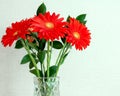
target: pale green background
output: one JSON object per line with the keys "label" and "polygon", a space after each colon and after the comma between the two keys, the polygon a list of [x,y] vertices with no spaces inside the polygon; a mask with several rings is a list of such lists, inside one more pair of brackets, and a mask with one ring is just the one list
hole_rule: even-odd
{"label": "pale green background", "polygon": [[[120,1],[118,0],[45,0],[45,2],[49,11],[59,13],[66,18],[69,15],[73,16],[77,16],[78,14],[87,13],[87,25],[90,30],[92,34],[91,46],[90,46],[85,50],[81,52],[77,51],[73,48],[70,54],[66,60],[59,73],[60,79],[60,90],[61,96],[120,96]],[[24,50],[16,50],[12,47],[4,48],[0,43],[0,96],[33,96],[33,76],[28,71],[28,65],[19,65],[20,61],[25,52]],[[40,0],[0,0],[0,39],[5,32],[5,28],[13,22],[18,21],[24,18],[32,17],[35,13],[37,8],[41,2]],[[55,52],[53,56],[56,56]]]}

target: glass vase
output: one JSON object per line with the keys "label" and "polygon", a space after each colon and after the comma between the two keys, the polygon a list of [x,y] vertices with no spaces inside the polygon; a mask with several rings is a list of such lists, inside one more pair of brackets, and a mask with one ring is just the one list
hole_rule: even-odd
{"label": "glass vase", "polygon": [[59,85],[59,77],[38,77],[40,78],[36,77],[34,79],[34,96],[60,96]]}

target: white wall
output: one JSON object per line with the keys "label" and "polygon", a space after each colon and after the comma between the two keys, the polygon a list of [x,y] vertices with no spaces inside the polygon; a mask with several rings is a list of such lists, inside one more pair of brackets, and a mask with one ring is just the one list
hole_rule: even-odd
{"label": "white wall", "polygon": [[[61,16],[67,17],[67,15],[76,16],[83,13],[87,13],[87,25],[90,30],[92,34],[91,46],[85,50],[81,52],[72,49],[70,54],[66,60],[64,65],[61,66],[60,77],[61,84],[60,88],[61,92],[61,96],[120,96],[120,91],[119,93],[120,85],[120,30],[120,23],[119,25],[120,19],[120,1],[118,0],[63,0],[44,0],[49,10],[53,12],[61,13]],[[28,66],[19,64],[22,57],[26,52],[23,50],[16,50],[12,47],[4,48],[0,43],[0,96],[33,96],[33,76],[28,71]],[[24,18],[31,17],[34,15],[38,6],[41,1],[39,0],[0,0],[0,39],[5,32],[5,28],[13,22],[18,21]]]}

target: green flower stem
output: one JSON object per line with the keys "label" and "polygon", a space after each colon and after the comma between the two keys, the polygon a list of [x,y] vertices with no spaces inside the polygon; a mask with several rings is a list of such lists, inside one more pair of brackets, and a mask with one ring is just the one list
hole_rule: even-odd
{"label": "green flower stem", "polygon": [[67,44],[66,42],[63,47],[60,51],[57,58],[55,65],[57,66],[61,56]]}
{"label": "green flower stem", "polygon": [[42,69],[41,69],[43,73],[43,77],[45,77],[45,67],[43,62],[42,67]]}
{"label": "green flower stem", "polygon": [[60,51],[57,58],[55,65],[57,66],[60,59],[64,51],[67,44],[66,41],[63,47]]}
{"label": "green flower stem", "polygon": [[43,78],[44,76],[43,64],[40,64],[40,67],[42,72]]}
{"label": "green flower stem", "polygon": [[70,45],[66,43],[65,44],[61,51],[60,52],[59,57],[58,55],[59,60],[57,62],[59,63],[55,64],[58,66],[57,69],[55,76],[57,76],[61,63],[61,62],[63,58],[63,57],[66,53],[70,47]]}
{"label": "green flower stem", "polygon": [[51,57],[51,52],[50,45],[50,41],[48,39],[47,44],[47,77],[49,77],[49,70]]}
{"label": "green flower stem", "polygon": [[37,65],[32,55],[31,54],[30,50],[27,44],[25,43],[28,43],[23,41],[25,40],[21,39],[23,45],[29,55],[34,66],[36,70],[38,78],[39,76],[40,78],[39,68],[38,70]]}

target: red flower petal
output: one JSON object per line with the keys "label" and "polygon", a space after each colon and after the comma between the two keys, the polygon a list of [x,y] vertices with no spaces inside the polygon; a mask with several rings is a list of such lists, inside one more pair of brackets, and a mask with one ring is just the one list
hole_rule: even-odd
{"label": "red flower petal", "polygon": [[40,15],[36,16],[32,19],[32,23],[31,26],[35,32],[38,32],[38,36],[40,39],[45,38],[43,39],[50,40],[59,39],[59,37],[63,37],[64,35],[64,33],[66,29],[64,26],[65,26],[66,22],[63,22],[63,19],[65,18],[59,18],[59,14],[56,15],[54,12],[51,16],[49,12],[48,12],[43,15],[44,14],[38,14]]}
{"label": "red flower petal", "polygon": [[29,19],[25,19],[27,20],[23,20],[19,22],[13,23],[12,23],[10,28],[9,26],[6,30],[6,34],[2,37],[2,41],[1,41],[4,46],[6,47],[7,45],[11,46],[13,42],[19,38],[21,38],[25,39],[26,38],[26,34],[28,34],[28,29],[30,25],[30,21],[32,20]]}
{"label": "red flower petal", "polygon": [[71,44],[71,45],[76,47],[76,49],[81,50],[85,49],[88,45],[89,47],[91,36],[90,38],[90,33],[86,26],[81,23],[77,20],[73,18],[70,18],[70,23],[68,25],[68,33],[66,39],[67,42]]}

